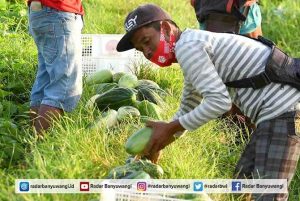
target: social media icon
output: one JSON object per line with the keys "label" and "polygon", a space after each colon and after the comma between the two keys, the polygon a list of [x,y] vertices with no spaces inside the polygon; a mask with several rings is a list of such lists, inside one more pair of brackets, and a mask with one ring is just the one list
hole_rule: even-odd
{"label": "social media icon", "polygon": [[89,191],[89,182],[80,182],[80,191]]}
{"label": "social media icon", "polygon": [[29,190],[29,182],[20,182],[19,185],[19,190],[23,192],[28,192]]}
{"label": "social media icon", "polygon": [[233,181],[232,184],[232,191],[241,191],[241,182],[237,181]]}
{"label": "social media icon", "polygon": [[147,189],[147,183],[145,182],[137,182],[137,190],[140,191],[146,191]]}
{"label": "social media icon", "polygon": [[203,186],[203,182],[194,182],[194,191],[203,191],[204,187]]}

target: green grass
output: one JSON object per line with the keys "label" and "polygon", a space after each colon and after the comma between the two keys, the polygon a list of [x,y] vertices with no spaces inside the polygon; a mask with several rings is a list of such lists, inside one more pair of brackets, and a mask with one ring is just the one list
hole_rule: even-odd
{"label": "green grass", "polygon": [[[112,167],[124,164],[128,155],[123,147],[128,136],[144,125],[139,122],[130,122],[109,130],[105,129],[90,132],[83,128],[94,119],[93,111],[86,110],[84,106],[87,99],[93,95],[91,88],[85,87],[83,96],[77,110],[67,115],[47,134],[45,140],[38,140],[33,136],[29,127],[25,127],[19,137],[25,145],[26,151],[21,159],[7,167],[0,168],[0,200],[90,200],[99,198],[98,194],[76,194],[70,195],[62,194],[14,194],[14,179],[28,178],[49,178],[53,179],[84,178],[99,179],[104,178]],[[245,144],[235,146],[235,135],[240,135],[240,131],[236,128],[227,128],[223,122],[215,120],[194,131],[187,134],[165,149],[160,164],[164,170],[166,179],[185,178],[203,179],[224,178],[231,178],[236,163]],[[10,76],[4,78],[10,80],[22,77],[28,93],[34,77],[34,72],[36,64],[36,51],[33,41],[26,32],[26,18],[19,18],[25,21],[19,25],[19,20],[10,17],[5,19],[10,23],[5,27],[1,27],[0,42],[0,68],[6,70]],[[263,0],[262,4],[263,14],[263,27],[264,35],[274,40],[281,47],[294,56],[300,56],[299,22],[300,16],[300,1],[269,1]],[[145,1],[139,0],[129,0],[125,2],[121,0],[110,1],[106,0],[90,0],[84,2],[86,12],[84,33],[124,33],[123,22],[128,12]],[[155,80],[173,96],[168,97],[166,106],[163,112],[165,121],[170,119],[178,107],[183,80],[179,67],[175,64],[172,68],[156,70],[150,70],[146,66],[137,72],[138,78],[145,78]],[[188,27],[197,28],[198,24],[188,1],[160,1],[156,0],[151,2],[159,4],[168,11],[182,29]],[[294,201],[299,200],[300,168],[299,166],[290,188],[290,200]],[[242,200],[237,196],[213,194],[210,196],[216,200]],[[19,13],[13,15],[21,17]]]}

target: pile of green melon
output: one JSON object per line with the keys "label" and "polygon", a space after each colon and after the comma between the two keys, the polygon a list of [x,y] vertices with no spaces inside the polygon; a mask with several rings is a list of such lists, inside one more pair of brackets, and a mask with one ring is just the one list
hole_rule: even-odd
{"label": "pile of green melon", "polygon": [[[161,120],[161,107],[164,103],[164,99],[167,94],[158,84],[153,81],[144,79],[140,80],[134,75],[121,72],[115,73],[109,70],[102,70],[86,78],[86,83],[92,87],[95,93],[88,101],[86,105],[87,109],[91,109],[98,108],[101,112],[101,116],[93,123],[88,126],[89,129],[100,128],[106,127],[110,128],[114,126],[119,122],[123,122],[133,118],[140,118],[141,121],[150,119],[155,120]],[[125,145],[125,151],[131,155],[125,165],[116,167],[110,171],[107,177],[109,179],[140,179],[161,178],[163,174],[163,169],[158,165],[146,159],[136,159],[143,151],[147,145],[152,135],[152,129],[145,127],[132,134],[128,139]]]}
{"label": "pile of green melon", "polygon": [[134,118],[139,118],[143,121],[148,119],[159,120],[161,119],[161,107],[164,103],[164,99],[167,94],[158,84],[153,81],[143,79],[139,80],[135,75],[122,72],[114,73],[110,70],[106,69],[97,72],[87,77],[86,82],[87,85],[91,86],[95,94],[87,101],[86,108],[91,109],[98,108],[101,112],[101,116],[97,118],[95,122],[88,126],[88,128],[93,128],[97,127],[99,128],[104,125],[109,128],[113,127],[119,122]]}

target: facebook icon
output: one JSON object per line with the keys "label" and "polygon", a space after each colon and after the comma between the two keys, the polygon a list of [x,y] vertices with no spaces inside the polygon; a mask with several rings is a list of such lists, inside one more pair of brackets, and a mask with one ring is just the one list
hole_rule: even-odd
{"label": "facebook icon", "polygon": [[232,184],[232,191],[241,191],[241,182],[237,181],[233,181]]}

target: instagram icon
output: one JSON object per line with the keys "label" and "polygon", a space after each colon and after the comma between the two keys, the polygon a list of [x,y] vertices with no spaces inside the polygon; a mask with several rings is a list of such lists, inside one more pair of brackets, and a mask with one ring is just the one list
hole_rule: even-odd
{"label": "instagram icon", "polygon": [[137,190],[140,191],[146,191],[147,187],[147,183],[145,182],[137,182]]}

